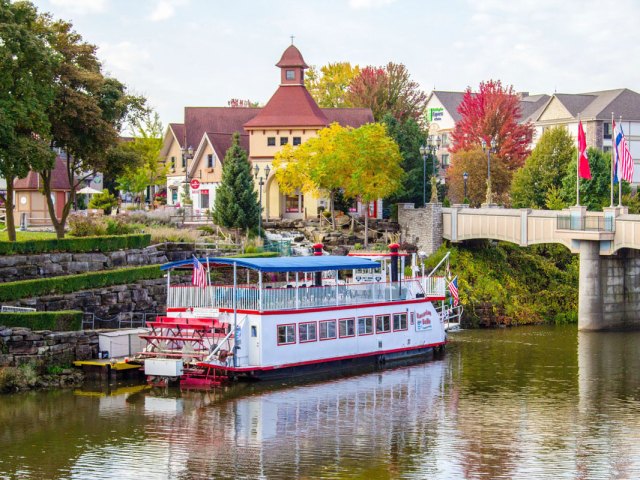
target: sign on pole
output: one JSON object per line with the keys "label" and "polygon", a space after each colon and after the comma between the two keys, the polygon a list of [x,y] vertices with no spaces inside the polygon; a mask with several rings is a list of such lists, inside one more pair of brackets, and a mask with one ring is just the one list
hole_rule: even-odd
{"label": "sign on pole", "polygon": [[190,185],[192,190],[198,190],[200,187],[200,182],[199,180],[194,178],[190,181]]}

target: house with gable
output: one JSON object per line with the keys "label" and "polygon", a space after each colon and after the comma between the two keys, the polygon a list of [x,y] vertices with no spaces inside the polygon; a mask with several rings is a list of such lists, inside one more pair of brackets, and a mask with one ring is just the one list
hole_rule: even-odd
{"label": "house with gable", "polygon": [[[284,52],[276,65],[280,70],[280,84],[271,98],[263,108],[223,107],[185,107],[184,123],[170,123],[165,135],[162,154],[169,166],[169,173],[167,177],[168,205],[181,205],[183,193],[188,190],[196,212],[213,208],[216,189],[221,180],[221,168],[234,131],[240,133],[241,145],[248,153],[252,168],[258,167],[258,171],[264,182],[262,194],[264,218],[303,218],[316,216],[319,208],[328,206],[327,200],[299,191],[287,195],[280,191],[272,166],[273,157],[287,144],[297,146],[316,135],[318,131],[334,122],[356,128],[364,124],[373,122],[373,114],[369,108],[320,108],[307,90],[304,83],[304,71],[308,67],[296,46],[290,45]],[[371,203],[367,208],[359,206],[360,211],[368,211],[371,217],[382,217],[381,201]],[[192,188],[191,179],[198,179],[197,189]],[[268,178],[264,178],[267,165],[270,171]],[[259,188],[257,178],[254,185]]]}

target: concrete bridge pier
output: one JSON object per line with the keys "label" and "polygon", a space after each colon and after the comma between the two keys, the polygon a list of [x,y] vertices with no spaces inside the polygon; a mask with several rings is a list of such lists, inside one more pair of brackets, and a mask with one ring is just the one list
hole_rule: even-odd
{"label": "concrete bridge pier", "polygon": [[593,241],[581,240],[580,244],[579,257],[580,261],[579,266],[579,289],[578,326],[579,330],[601,330],[604,328],[603,305],[603,297],[601,285],[601,272],[600,241]]}

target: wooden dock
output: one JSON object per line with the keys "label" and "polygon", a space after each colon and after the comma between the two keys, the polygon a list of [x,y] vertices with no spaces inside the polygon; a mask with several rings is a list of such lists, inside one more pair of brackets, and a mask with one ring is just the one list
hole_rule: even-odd
{"label": "wooden dock", "polygon": [[82,369],[85,374],[90,377],[95,377],[115,379],[131,378],[139,375],[143,373],[142,365],[134,363],[125,362],[124,359],[117,359],[97,359],[76,361],[72,362],[74,366]]}

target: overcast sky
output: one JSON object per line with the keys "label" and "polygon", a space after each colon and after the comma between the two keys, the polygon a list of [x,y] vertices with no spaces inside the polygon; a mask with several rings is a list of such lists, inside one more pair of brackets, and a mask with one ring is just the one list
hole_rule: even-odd
{"label": "overcast sky", "polygon": [[164,124],[183,121],[183,106],[226,106],[229,98],[241,98],[266,103],[279,84],[279,71],[274,65],[293,36],[308,65],[320,66],[329,62],[346,61],[360,65],[382,65],[390,61],[405,64],[413,77],[427,93],[433,89],[460,90],[491,78],[513,85],[516,90],[533,93],[576,93],[624,87],[640,92],[640,1],[564,0],[312,0],[217,1],[209,0],[35,0],[40,10],[71,21],[86,41],[97,45],[106,71],[127,84],[132,91],[145,95],[161,116]]}

